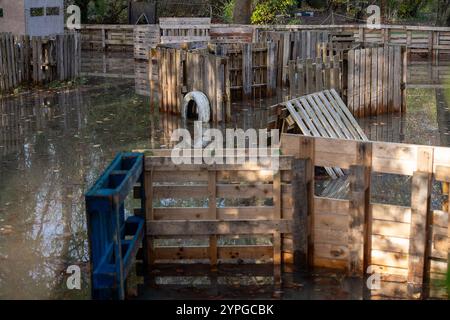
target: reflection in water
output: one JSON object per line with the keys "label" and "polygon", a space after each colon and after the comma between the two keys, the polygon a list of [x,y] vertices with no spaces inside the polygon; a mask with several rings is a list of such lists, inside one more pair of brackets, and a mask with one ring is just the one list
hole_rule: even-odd
{"label": "reflection in water", "polygon": [[[136,95],[133,59],[126,58],[122,55],[105,56],[101,54],[89,54],[83,58],[83,72],[100,73],[103,77],[89,76],[87,85],[69,91],[49,92],[43,91],[0,100],[0,298],[89,298],[88,254],[84,208],[84,193],[114,156],[117,152],[135,149],[171,147],[170,134],[175,128],[186,127],[192,131],[193,123],[172,115],[150,112],[149,98]],[[438,102],[438,112],[428,112],[420,105],[409,109],[406,118],[402,119],[395,116],[359,120],[371,140],[397,141],[434,143],[440,136],[440,144],[448,145],[448,138],[444,141],[443,136],[448,134],[449,116],[447,105]],[[244,128],[264,128],[267,117],[267,107],[278,102],[275,98],[245,104],[233,105],[233,121],[226,126]],[[83,291],[70,291],[65,288],[66,268],[72,264],[81,265],[83,273]],[[408,95],[434,95],[436,90],[408,89]],[[426,108],[433,108],[431,101],[442,100],[439,93],[432,99],[426,98]],[[423,125],[410,124],[414,120]]]}

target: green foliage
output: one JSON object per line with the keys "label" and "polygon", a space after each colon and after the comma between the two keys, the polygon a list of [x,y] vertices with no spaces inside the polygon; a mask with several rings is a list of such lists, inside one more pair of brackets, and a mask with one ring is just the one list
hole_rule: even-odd
{"label": "green foliage", "polygon": [[223,5],[222,12],[222,17],[221,17],[225,23],[232,23],[233,19],[233,12],[235,4],[235,0],[230,0]]}
{"label": "green foliage", "polygon": [[262,0],[257,3],[255,8],[252,14],[251,19],[252,24],[272,24],[277,23],[277,15],[284,15],[288,14],[291,9],[296,5],[296,0]]}

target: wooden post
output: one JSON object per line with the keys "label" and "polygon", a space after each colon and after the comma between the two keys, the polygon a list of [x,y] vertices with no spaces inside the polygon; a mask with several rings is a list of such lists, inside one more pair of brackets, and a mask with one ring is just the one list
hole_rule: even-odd
{"label": "wooden post", "polygon": [[[315,178],[314,166],[315,140],[311,137],[301,136],[299,140],[299,159],[309,159],[309,163],[307,163],[305,171],[305,180],[307,184],[306,189],[307,187],[307,221],[308,221],[306,230],[307,234],[307,266],[313,266],[314,262],[314,241],[313,243],[314,235],[314,176]],[[300,213],[296,216],[301,216]]]}
{"label": "wooden post", "polygon": [[[144,165],[144,173],[143,171],[144,179],[145,201],[145,215],[146,223],[154,219],[153,208],[153,170],[147,170]],[[154,239],[150,236],[147,237],[147,259],[148,267],[151,267],[155,260],[153,240]],[[145,164],[145,159],[144,162]]]}
{"label": "wooden post", "polygon": [[242,77],[243,95],[244,99],[248,99],[251,98],[252,90],[252,79],[253,81],[252,72],[252,64],[253,66],[252,59],[252,44],[246,43],[242,45]]}
{"label": "wooden post", "polygon": [[349,222],[349,233],[348,242],[349,251],[348,272],[350,276],[362,276],[365,272],[370,264],[371,248],[371,227],[370,206],[370,179],[372,152],[372,147],[371,143],[365,142],[359,142],[357,145],[357,161],[358,165],[354,165],[350,166],[350,199]]}
{"label": "wooden post", "polygon": [[[211,220],[218,220],[217,211],[216,194],[217,190],[216,185],[216,171],[213,169],[208,171],[208,192],[209,216]],[[217,268],[217,235],[212,235],[209,239],[210,243],[209,244],[209,252],[211,269],[215,271]]]}
{"label": "wooden post", "polygon": [[267,94],[268,96],[272,96],[276,94],[277,82],[276,56],[277,48],[276,43],[272,42],[267,42]]}
{"label": "wooden post", "polygon": [[294,159],[292,163],[292,195],[294,212],[293,213],[293,229],[292,234],[293,240],[294,262],[294,268],[298,271],[304,271],[308,270],[310,265],[308,255],[308,249],[309,245],[308,240],[308,229],[309,227],[308,222],[309,202],[307,174],[307,170],[311,170],[311,159]]}
{"label": "wooden post", "polygon": [[418,298],[422,297],[423,291],[423,285],[426,275],[426,261],[428,258],[429,250],[428,241],[430,237],[428,227],[431,221],[430,201],[431,191],[433,156],[433,148],[429,147],[419,147],[417,151],[417,168],[412,177],[411,212],[410,239],[409,246],[408,275],[408,293],[411,298]]}

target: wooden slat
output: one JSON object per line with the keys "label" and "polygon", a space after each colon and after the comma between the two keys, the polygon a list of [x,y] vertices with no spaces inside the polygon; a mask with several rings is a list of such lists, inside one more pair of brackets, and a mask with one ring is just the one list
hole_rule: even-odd
{"label": "wooden slat", "polygon": [[248,220],[220,221],[209,220],[201,221],[180,221],[175,220],[171,221],[147,221],[147,235],[176,235],[181,234],[204,235],[215,235],[238,234],[271,234],[279,232],[284,233],[291,233],[291,221],[287,220],[266,220],[262,221]]}

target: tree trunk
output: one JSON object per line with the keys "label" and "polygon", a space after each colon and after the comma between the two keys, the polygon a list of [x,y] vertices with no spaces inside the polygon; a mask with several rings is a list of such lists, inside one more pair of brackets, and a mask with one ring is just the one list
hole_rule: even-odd
{"label": "tree trunk", "polygon": [[438,8],[437,9],[438,15],[437,13],[437,18],[436,25],[441,26],[450,26],[450,0],[439,0],[437,4]]}
{"label": "tree trunk", "polygon": [[236,0],[233,12],[233,23],[238,24],[250,24],[251,12],[251,0]]}

